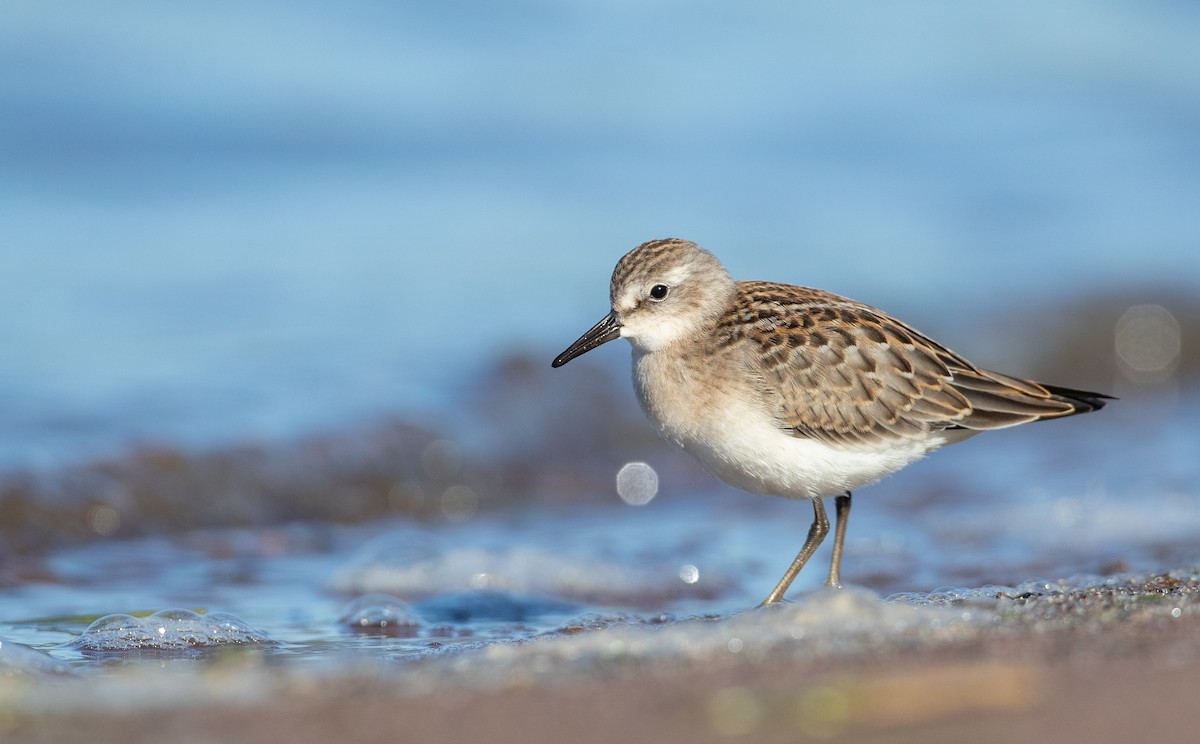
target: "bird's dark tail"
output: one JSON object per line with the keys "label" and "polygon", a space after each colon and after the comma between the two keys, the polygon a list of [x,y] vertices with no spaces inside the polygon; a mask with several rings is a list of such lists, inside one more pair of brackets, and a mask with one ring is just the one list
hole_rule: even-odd
{"label": "bird's dark tail", "polygon": [[1115,400],[1115,396],[1050,385],[1042,383],[1043,387],[1051,393],[1052,398],[1072,405],[1075,409],[1070,415],[1093,412],[1102,409],[1109,400]]}
{"label": "bird's dark tail", "polygon": [[1112,398],[1108,395],[1049,385],[981,369],[959,369],[954,371],[954,387],[971,405],[970,415],[955,421],[955,425],[974,430],[998,429],[1039,420],[1065,417],[1099,410]]}

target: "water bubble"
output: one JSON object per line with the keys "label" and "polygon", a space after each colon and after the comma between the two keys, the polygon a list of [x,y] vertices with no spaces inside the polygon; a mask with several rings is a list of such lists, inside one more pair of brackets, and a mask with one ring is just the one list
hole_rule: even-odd
{"label": "water bubble", "polygon": [[215,647],[223,645],[266,643],[269,638],[232,614],[220,612],[202,614],[186,609],[166,609],[144,618],[123,614],[108,615],[95,621],[69,645],[82,650],[108,652],[120,652],[138,650],[158,650],[167,651]]}
{"label": "water bubble", "polygon": [[408,603],[391,595],[379,593],[372,593],[356,598],[344,607],[338,618],[340,624],[356,631],[370,631],[388,634],[409,636],[414,635],[424,622]]}
{"label": "water bubble", "polygon": [[684,583],[691,584],[697,583],[699,579],[699,569],[694,565],[690,564],[686,564],[680,568],[679,577]]}
{"label": "water bubble", "polygon": [[220,611],[215,611],[202,615],[202,622],[210,640],[216,644],[256,642],[252,639],[261,637],[261,640],[266,640],[266,636],[255,629],[239,617],[231,613]]}
{"label": "water bubble", "polygon": [[658,484],[658,477],[656,471],[649,465],[643,462],[631,462],[624,465],[618,472],[616,478],[616,486],[619,497],[626,503],[630,505],[639,506],[649,503],[657,494]]}
{"label": "water bubble", "polygon": [[159,640],[143,619],[125,614],[111,614],[95,620],[73,643],[79,648],[95,650],[122,650],[133,648],[151,647]]}

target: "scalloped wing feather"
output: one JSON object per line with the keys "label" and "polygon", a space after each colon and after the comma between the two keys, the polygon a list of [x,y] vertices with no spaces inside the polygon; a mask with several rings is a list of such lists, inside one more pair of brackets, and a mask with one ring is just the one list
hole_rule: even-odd
{"label": "scalloped wing feather", "polygon": [[907,325],[870,306],[819,290],[765,282],[739,282],[738,302],[722,322],[718,338],[721,346],[742,346],[751,366],[757,366],[766,399],[773,403],[780,426],[803,436],[850,449],[872,449],[894,441],[924,439],[934,432],[953,428],[979,430],[1001,428],[1044,418],[1065,416],[1102,406],[1104,396],[1049,386],[981,369]]}

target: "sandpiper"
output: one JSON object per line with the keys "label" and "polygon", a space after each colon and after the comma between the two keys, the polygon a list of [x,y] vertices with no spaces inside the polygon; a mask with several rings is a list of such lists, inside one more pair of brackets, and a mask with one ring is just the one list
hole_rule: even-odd
{"label": "sandpiper", "polygon": [[983,431],[1099,410],[1111,396],[1043,384],[982,369],[906,324],[873,307],[822,290],[765,281],[734,281],[717,258],[691,241],[669,238],[646,242],[619,259],[610,286],[611,312],[552,361],[553,368],[621,336],[632,343],[635,388],[643,409],[664,437],[696,456],[712,473],[731,485],[750,492],[812,501],[814,518],[803,547],[763,604],[776,604],[830,530],[822,498],[836,496],[836,527],[828,583],[837,587],[852,492],[906,466],[930,452]]}

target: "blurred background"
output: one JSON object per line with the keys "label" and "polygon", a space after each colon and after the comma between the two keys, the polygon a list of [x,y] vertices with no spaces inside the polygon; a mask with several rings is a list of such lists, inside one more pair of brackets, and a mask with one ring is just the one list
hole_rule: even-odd
{"label": "blurred background", "polygon": [[[615,468],[629,459],[650,459],[676,491],[716,483],[658,443],[636,408],[628,382],[628,349],[614,344],[551,374],[548,361],[607,311],[608,278],[618,257],[642,240],[673,235],[697,241],[719,255],[734,276],[823,287],[887,309],[984,366],[1122,396],[1119,413],[1045,435],[1101,440],[1116,454],[1134,437],[1150,458],[1119,472],[1155,470],[1195,498],[1193,441],[1200,314],[1200,6],[1187,2],[1056,2],[850,4],[667,1],[367,2],[6,2],[0,13],[0,465],[8,550],[171,525],[257,523],[300,518],[351,520],[415,508],[454,522],[486,505],[583,493],[611,501]],[[1097,458],[1079,443],[1072,457]]]}

